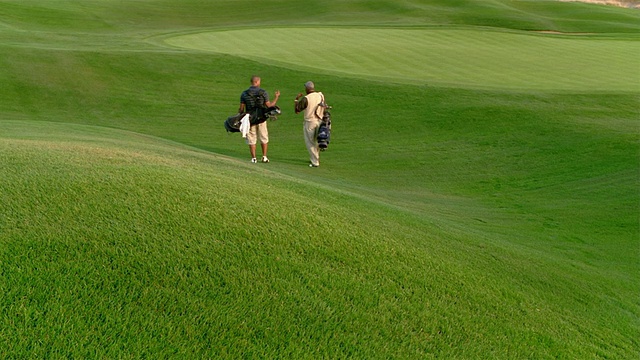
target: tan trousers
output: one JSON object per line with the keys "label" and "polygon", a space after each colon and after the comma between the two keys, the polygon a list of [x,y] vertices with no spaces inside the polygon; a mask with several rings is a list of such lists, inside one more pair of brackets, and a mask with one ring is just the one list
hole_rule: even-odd
{"label": "tan trousers", "polygon": [[304,127],[303,125],[305,143],[310,157],[310,162],[315,166],[319,166],[319,148],[317,140],[317,134],[320,123],[320,120],[315,119],[310,121],[304,121]]}
{"label": "tan trousers", "polygon": [[265,121],[256,125],[251,125],[246,139],[246,144],[251,145],[256,145],[259,138],[261,144],[267,144],[269,141],[269,136],[268,132],[267,121]]}

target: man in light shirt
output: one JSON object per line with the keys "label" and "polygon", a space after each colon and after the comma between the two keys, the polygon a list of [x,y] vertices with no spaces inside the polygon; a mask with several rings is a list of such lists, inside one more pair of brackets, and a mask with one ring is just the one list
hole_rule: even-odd
{"label": "man in light shirt", "polygon": [[306,95],[300,93],[296,96],[295,103],[295,114],[303,112],[304,118],[304,125],[303,127],[305,143],[310,157],[310,167],[317,167],[320,165],[319,158],[320,151],[317,139],[317,133],[323,117],[325,108],[325,102],[323,93],[315,91],[315,85],[311,80],[304,84]]}

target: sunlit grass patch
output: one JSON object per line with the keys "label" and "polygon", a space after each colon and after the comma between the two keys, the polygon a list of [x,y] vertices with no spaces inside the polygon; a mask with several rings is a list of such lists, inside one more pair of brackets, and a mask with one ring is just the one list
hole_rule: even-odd
{"label": "sunlit grass patch", "polygon": [[318,28],[289,28],[247,29],[209,32],[177,36],[165,40],[168,45],[228,54],[285,66],[365,78],[377,78],[400,83],[488,88],[583,91],[640,91],[640,71],[637,66],[637,56],[640,52],[640,42],[600,37],[578,37],[519,33],[477,29],[460,29]]}

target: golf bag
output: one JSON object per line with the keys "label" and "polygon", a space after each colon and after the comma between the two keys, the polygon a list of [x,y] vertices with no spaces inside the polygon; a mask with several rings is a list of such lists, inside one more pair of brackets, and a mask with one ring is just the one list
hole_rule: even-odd
{"label": "golf bag", "polygon": [[318,133],[317,138],[318,144],[320,151],[325,151],[328,147],[330,141],[331,131],[331,115],[329,110],[332,107],[324,105],[325,108],[320,125],[318,129]]}
{"label": "golf bag", "polygon": [[273,121],[277,120],[277,116],[281,114],[281,109],[277,106],[273,106],[265,109],[263,116],[266,120],[270,120]]}
{"label": "golf bag", "polygon": [[[273,106],[266,109],[261,114],[259,119],[257,116],[250,116],[250,122],[252,125],[257,124],[263,122],[267,120],[277,120],[277,116],[282,112],[278,106]],[[230,116],[225,120],[224,125],[227,132],[240,132],[240,127],[242,118],[248,113],[240,113]]]}
{"label": "golf bag", "polygon": [[227,132],[240,132],[240,126],[242,118],[247,114],[245,113],[238,113],[238,114],[230,116],[225,120],[224,125]]}

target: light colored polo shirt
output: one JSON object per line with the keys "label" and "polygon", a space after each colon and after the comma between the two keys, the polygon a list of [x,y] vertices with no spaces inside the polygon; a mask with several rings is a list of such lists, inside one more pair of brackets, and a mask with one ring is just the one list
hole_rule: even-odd
{"label": "light colored polo shirt", "polygon": [[314,92],[309,94],[304,97],[307,99],[307,106],[304,110],[304,121],[320,121],[324,113],[324,107],[318,106],[324,99],[323,93],[319,92]]}

